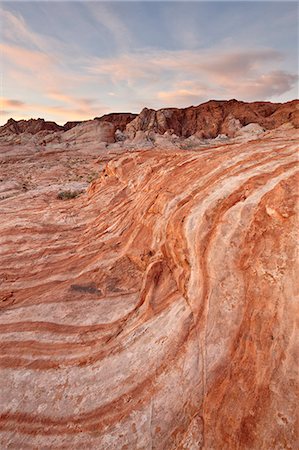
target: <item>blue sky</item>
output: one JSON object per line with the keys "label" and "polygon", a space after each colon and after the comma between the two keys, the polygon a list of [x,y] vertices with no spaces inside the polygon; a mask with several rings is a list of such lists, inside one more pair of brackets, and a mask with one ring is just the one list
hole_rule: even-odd
{"label": "blue sky", "polygon": [[2,83],[1,92],[1,124],[10,117],[19,118],[42,117],[62,123],[68,120],[79,120],[91,118],[110,112],[132,111],[137,113],[145,106],[155,108],[174,106],[181,107],[198,104],[211,99],[225,99],[287,101],[298,97],[297,79],[298,67],[298,4],[294,2],[224,2],[50,2],[2,2],[0,16],[1,58]]}

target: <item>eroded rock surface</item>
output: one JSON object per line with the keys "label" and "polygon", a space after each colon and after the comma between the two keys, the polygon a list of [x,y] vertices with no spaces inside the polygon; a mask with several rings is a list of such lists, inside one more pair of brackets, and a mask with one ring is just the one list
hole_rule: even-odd
{"label": "eroded rock surface", "polygon": [[202,138],[215,138],[220,134],[225,134],[229,137],[234,137],[241,127],[251,123],[255,123],[266,129],[272,129],[277,128],[287,121],[295,127],[299,128],[299,101],[296,100],[282,104],[276,104],[269,102],[258,102],[248,103],[236,100],[224,101],[217,101],[213,100],[198,106],[181,109],[175,108],[167,108],[156,111],[152,109],[144,108],[138,116],[127,125],[126,131],[129,138],[132,140],[138,131],[155,132],[161,134],[167,132],[174,133],[185,138],[197,134]]}
{"label": "eroded rock surface", "polygon": [[[284,103],[256,102],[248,103],[236,100],[222,101],[213,100],[202,104],[181,109],[175,108],[167,108],[156,110],[145,108],[139,114],[125,113],[110,113],[92,120],[67,122],[62,126],[39,119],[22,120],[18,121],[11,119],[4,125],[0,127],[0,143],[25,144],[29,142],[37,144],[42,143],[67,141],[72,143],[72,136],[85,134],[89,143],[92,135],[96,129],[95,141],[110,142],[128,140],[126,141],[141,144],[141,135],[144,142],[154,135],[174,135],[183,139],[193,136],[200,139],[214,139],[218,136],[224,135],[229,138],[233,138],[239,135],[243,128],[249,125],[266,130],[272,130],[287,124],[294,128],[299,128],[299,99]],[[97,133],[101,126],[105,129],[102,133]],[[110,126],[114,131],[109,133],[106,128]],[[84,138],[80,143],[84,144]],[[247,134],[249,130],[244,130]]]}
{"label": "eroded rock surface", "polygon": [[[11,195],[1,199],[0,241],[0,280],[1,386],[0,447],[4,449],[205,449],[293,449],[297,448],[296,419],[298,368],[295,325],[298,308],[295,300],[298,284],[296,270],[298,171],[298,133],[290,128],[250,142],[224,144],[195,151],[157,148],[120,153],[103,166],[101,158],[84,153],[59,152],[59,148],[48,147],[43,151],[19,147],[2,148],[1,178],[11,190]],[[93,167],[98,167],[99,176],[80,197],[67,201],[57,200],[57,186]],[[23,190],[21,175],[25,177],[30,168],[32,177]]]}

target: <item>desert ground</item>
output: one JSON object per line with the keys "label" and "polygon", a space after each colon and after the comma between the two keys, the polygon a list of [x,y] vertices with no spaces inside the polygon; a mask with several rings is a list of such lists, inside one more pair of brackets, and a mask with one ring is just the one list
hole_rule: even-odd
{"label": "desert ground", "polygon": [[298,296],[298,154],[299,142],[298,101],[275,105],[268,103],[245,104],[234,101],[205,104],[199,109],[153,111],[146,109],[139,115],[116,115],[61,127],[42,121],[12,121],[0,128],[0,361],[1,383],[0,448],[5,449],[94,449],[277,450],[298,448],[298,424],[296,390],[298,386]]}

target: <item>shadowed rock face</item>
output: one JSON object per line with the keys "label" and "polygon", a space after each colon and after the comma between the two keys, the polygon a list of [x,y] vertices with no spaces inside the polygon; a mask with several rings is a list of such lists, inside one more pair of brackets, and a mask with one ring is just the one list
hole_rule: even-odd
{"label": "shadowed rock face", "polygon": [[189,107],[184,109],[170,108],[163,109],[156,111],[152,109],[144,108],[140,114],[131,122],[127,125],[126,130],[128,136],[132,139],[138,131],[151,131],[162,134],[166,132],[174,133],[178,136],[188,137],[195,134],[199,134],[203,138],[214,138],[220,134],[225,134],[231,138],[242,127],[251,123],[255,123],[266,129],[272,129],[277,128],[286,122],[290,122],[295,127],[299,128],[299,101],[297,100],[282,104],[275,104],[268,102],[259,102],[247,103],[235,100],[228,101],[210,101],[195,107]]}
{"label": "shadowed rock face", "polygon": [[[295,320],[298,310],[294,297],[298,283],[295,272],[298,186],[298,132],[285,129],[248,143],[231,144],[195,151],[155,149],[123,153],[108,163],[86,194],[65,203],[39,185],[39,190],[24,192],[1,201],[0,245],[1,307],[0,322],[1,344],[1,387],[0,448],[103,449],[269,449],[296,448],[296,388],[298,377],[296,358]],[[47,160],[42,153],[34,162]]]}
{"label": "shadowed rock face", "polygon": [[115,129],[119,129],[120,131],[124,131],[128,123],[129,123],[138,116],[136,115],[138,114],[128,113],[110,113],[98,118],[95,118],[95,120],[103,121],[112,123],[115,127]]}

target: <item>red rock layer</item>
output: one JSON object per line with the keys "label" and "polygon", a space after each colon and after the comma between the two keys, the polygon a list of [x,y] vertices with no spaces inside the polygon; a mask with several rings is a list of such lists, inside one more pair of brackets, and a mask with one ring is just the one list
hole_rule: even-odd
{"label": "red rock layer", "polygon": [[[138,131],[153,132],[162,134],[166,132],[173,133],[178,136],[187,137],[197,134],[203,138],[214,138],[221,133],[233,137],[238,129],[251,123],[256,123],[266,129],[275,129],[288,122],[295,127],[299,128],[299,100],[284,103],[258,102],[248,103],[236,100],[222,101],[213,100],[195,107],[193,106],[184,109],[168,108],[157,110],[144,108],[139,115],[128,113],[112,113],[93,119],[113,123],[115,130],[126,131],[129,138],[133,139]],[[42,119],[35,119],[16,121],[10,118],[7,123],[0,128],[0,136],[23,133],[36,134],[41,131],[67,131],[76,126],[87,121],[66,122],[65,126],[60,126],[53,122],[47,122]]]}
{"label": "red rock layer", "polygon": [[33,199],[28,193],[2,201],[0,274],[1,278],[1,384],[0,447],[16,449],[216,449],[292,449],[297,447],[295,390],[298,379],[298,367],[295,328],[298,309],[294,299],[298,285],[295,271],[298,203],[298,136],[292,131],[244,144],[236,144],[198,151],[166,151],[162,149],[127,153],[109,162],[98,181],[93,182],[87,194],[65,203],[43,193]]}
{"label": "red rock layer", "polygon": [[235,100],[225,101],[217,101],[213,100],[195,107],[189,107],[184,109],[172,108],[163,109],[156,111],[152,109],[144,108],[137,118],[130,122],[127,128],[127,132],[132,139],[138,131],[151,131],[162,134],[166,132],[174,133],[178,136],[188,137],[199,132],[202,138],[214,138],[220,134],[225,134],[232,137],[236,131],[235,126],[232,122],[238,121],[239,126],[244,126],[250,123],[256,123],[267,129],[272,129],[277,128],[286,122],[290,122],[295,127],[299,128],[299,101],[296,100],[282,104],[276,104],[268,102],[258,102],[248,103]]}
{"label": "red rock layer", "polygon": [[[71,129],[80,124],[88,122],[89,121],[71,121],[67,122],[62,126],[58,125],[54,122],[45,121],[44,119],[35,119],[15,121],[14,119],[9,119],[7,123],[0,127],[0,136],[11,135],[15,134],[26,133],[34,135],[42,131],[67,131]],[[127,124],[135,118],[138,114],[126,113],[111,113],[94,119],[94,120],[102,122],[109,122],[113,124],[115,128],[124,131]]]}
{"label": "red rock layer", "polygon": [[106,114],[101,117],[94,119],[97,120],[112,123],[115,127],[116,131],[118,128],[120,131],[124,131],[126,127],[131,121],[137,117],[137,114],[129,113],[108,113],[110,114]]}
{"label": "red rock layer", "polygon": [[84,122],[85,121],[70,121],[66,122],[63,126],[63,128],[66,132],[67,131]]}
{"label": "red rock layer", "polygon": [[9,119],[7,123],[0,127],[0,135],[9,134],[19,134],[25,132],[31,134],[36,134],[41,131],[62,131],[64,128],[58,125],[54,122],[45,121],[44,119],[38,119],[22,120],[16,121],[13,119]]}

